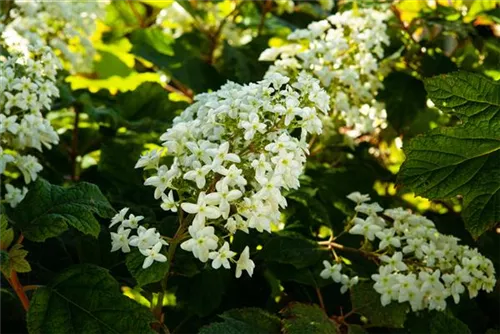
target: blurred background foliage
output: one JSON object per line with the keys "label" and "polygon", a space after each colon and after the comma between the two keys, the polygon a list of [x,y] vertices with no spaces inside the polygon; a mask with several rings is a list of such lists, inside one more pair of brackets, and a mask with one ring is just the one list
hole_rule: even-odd
{"label": "blurred background foliage", "polygon": [[[234,243],[261,249],[254,277],[235,280],[229,272],[213,270],[187,253],[177,252],[170,293],[164,297],[166,325],[175,332],[195,332],[210,322],[239,318],[237,314],[217,315],[233,308],[255,306],[276,313],[291,302],[319,303],[319,288],[328,314],[341,316],[353,307],[348,295],[340,295],[337,286],[318,278],[323,262],[329,255],[310,245],[314,239],[342,233],[346,219],[354,212],[345,196],[355,190],[369,194],[384,207],[405,206],[430,217],[442,232],[457,236],[490,258],[500,273],[499,231],[490,231],[474,241],[463,226],[460,198],[431,201],[400,189],[396,183],[396,174],[405,158],[401,147],[406,141],[435,127],[453,124],[458,121],[442,113],[428,100],[422,79],[460,69],[484,74],[495,80],[500,80],[500,9],[498,1],[479,0],[393,1],[299,1],[283,0],[243,1],[239,0],[187,1],[112,1],[92,40],[97,52],[92,73],[67,74],[59,83],[61,96],[47,116],[60,134],[61,144],[39,158],[45,167],[42,177],[54,184],[69,184],[78,180],[96,183],[115,208],[130,207],[132,212],[146,216],[147,223],[158,225],[163,235],[171,235],[175,229],[175,217],[161,210],[152,196],[152,189],[143,186],[143,176],[134,166],[140,154],[159,145],[158,139],[176,115],[191,103],[195,94],[215,90],[228,80],[243,83],[261,80],[269,64],[257,60],[267,47],[282,45],[290,32],[338,11],[372,6],[387,9],[394,13],[389,25],[391,44],[385,52],[393,70],[384,80],[385,89],[377,97],[386,104],[389,126],[380,133],[359,138],[356,146],[349,145],[341,135],[334,133],[327,139],[315,145],[300,189],[288,194],[289,206],[284,212],[283,229],[275,234],[236,235]],[[25,280],[44,284],[69,265],[77,263],[92,263],[109,269],[119,282],[125,295],[148,307],[157,300],[155,283],[139,287],[130,275],[120,254],[109,252],[109,235],[104,223],[101,234],[95,239],[69,231],[42,244],[26,241],[32,270]],[[353,314],[345,331],[360,334],[364,329],[356,325],[371,321],[370,332],[446,333],[447,324],[457,325],[460,331],[498,333],[500,308],[498,283],[495,292],[450,307],[446,315],[425,312],[394,321],[391,316],[377,315],[378,323],[367,314]],[[13,306],[18,301],[8,290],[2,289],[2,326],[6,333],[24,331],[23,313]],[[348,259],[359,273],[369,273],[373,268],[354,255]],[[295,312],[316,312],[288,307],[283,317],[294,316]],[[358,246],[356,239],[346,236],[346,245]]]}

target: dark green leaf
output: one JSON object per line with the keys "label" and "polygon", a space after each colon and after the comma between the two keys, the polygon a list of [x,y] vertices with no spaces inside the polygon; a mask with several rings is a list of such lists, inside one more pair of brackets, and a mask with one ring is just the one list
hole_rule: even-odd
{"label": "dark green leaf", "polygon": [[373,288],[373,284],[370,282],[360,282],[351,289],[351,296],[352,308],[358,313],[368,318],[370,326],[380,327],[403,328],[405,321],[408,308],[407,303],[401,304],[394,302],[383,307],[380,302],[380,295]]}
{"label": "dark green leaf", "polygon": [[188,279],[183,278],[181,285],[180,285],[177,297],[185,303],[187,310],[201,316],[206,316],[218,308],[222,300],[223,295],[227,286],[227,279],[230,272],[225,270],[215,270],[205,269],[205,270],[194,276]]}
{"label": "dark green leaf", "polygon": [[500,117],[500,82],[496,82],[478,74],[463,72],[455,72],[450,74],[433,77],[425,80],[425,86],[430,98],[435,104],[440,109],[455,115],[464,121],[481,121],[486,120],[494,122],[498,124]]}
{"label": "dark green leaf", "polygon": [[160,262],[154,261],[152,265],[144,270],[142,267],[145,257],[137,249],[133,249],[126,257],[126,265],[129,271],[136,280],[139,287],[151,283],[157,282],[164,278],[168,270],[169,266],[167,262]]}
{"label": "dark green leaf", "polygon": [[121,294],[118,283],[105,269],[90,265],[81,265],[69,268],[48,285],[37,289],[32,298],[29,311],[27,315],[28,332],[33,334],[40,333],[154,333],[149,326],[154,320],[149,310]]}
{"label": "dark green leaf", "polygon": [[443,312],[437,312],[432,318],[430,325],[430,334],[441,334],[445,333],[462,334],[467,334],[471,333],[468,327],[461,321],[452,315],[446,314]]}
{"label": "dark green leaf", "polygon": [[69,224],[83,233],[96,237],[100,231],[100,225],[94,216],[95,215],[105,218],[109,218],[116,214],[114,210],[96,185],[83,182],[68,188],[53,185],[42,179],[38,179],[28,193],[26,197],[15,209],[13,213],[13,219],[26,238],[35,241],[41,242],[48,238],[57,236],[67,230]]}
{"label": "dark green leaf", "polygon": [[422,82],[412,76],[402,72],[391,72],[384,80],[384,90],[380,92],[378,97],[385,102],[387,112],[387,116],[390,123],[399,133],[406,132],[417,115],[420,112],[426,107],[426,92]]}
{"label": "dark green leaf", "polygon": [[200,333],[205,334],[231,333],[244,334],[270,334],[274,333],[279,334],[281,326],[280,319],[277,317],[259,308],[246,308],[242,309],[235,309],[227,311],[219,316],[224,319],[224,322],[213,323],[201,329]]}
{"label": "dark green leaf", "polygon": [[291,264],[300,269],[314,264],[321,260],[322,251],[318,246],[316,242],[312,241],[297,233],[283,232],[274,234],[259,253],[259,257],[263,258],[265,261]]}
{"label": "dark green leaf", "polygon": [[283,328],[282,333],[287,334],[327,334],[338,333],[338,330],[334,321],[328,318],[328,317],[320,307],[316,305],[312,305],[297,303],[291,303],[283,310],[281,312],[283,316]]}

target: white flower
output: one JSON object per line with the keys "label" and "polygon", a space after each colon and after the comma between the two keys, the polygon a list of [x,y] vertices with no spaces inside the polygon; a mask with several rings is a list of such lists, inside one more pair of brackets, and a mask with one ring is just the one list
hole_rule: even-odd
{"label": "white flower", "polygon": [[160,206],[163,210],[168,211],[177,212],[177,202],[175,202],[172,189],[170,190],[168,194],[168,196],[164,194],[162,194],[162,203]]}
{"label": "white flower", "polygon": [[190,225],[188,229],[191,239],[185,241],[181,244],[181,248],[186,251],[192,252],[194,256],[202,262],[206,262],[209,258],[210,251],[216,249],[217,245],[218,237],[214,233],[214,229],[212,226],[202,227],[203,226]]}
{"label": "white flower", "polygon": [[252,277],[255,266],[254,262],[250,259],[249,254],[249,248],[247,245],[241,254],[237,262],[237,263],[235,275],[236,278],[240,278],[243,270],[246,270],[249,276]]}
{"label": "white flower", "polygon": [[137,230],[137,235],[130,238],[129,243],[130,246],[138,247],[140,249],[146,249],[150,248],[154,245],[160,241],[160,237],[157,232],[155,228],[151,228],[147,229],[140,225]]}
{"label": "white flower", "polygon": [[353,192],[348,195],[346,197],[357,204],[363,203],[371,200],[370,196],[367,194],[361,194],[360,192],[356,191],[357,192]]}
{"label": "white flower", "polygon": [[143,168],[146,169],[144,170],[157,168],[159,161],[160,158],[163,151],[162,149],[156,150],[158,149],[154,149],[154,150],[149,151],[143,155],[142,154],[140,158],[138,161],[135,166],[135,168]]}
{"label": "white flower", "polygon": [[256,132],[263,133],[264,133],[266,129],[266,126],[263,122],[262,124],[259,120],[259,116],[255,113],[251,113],[248,118],[248,121],[241,121],[240,123],[240,127],[244,129],[245,129],[244,139],[246,140],[250,140],[255,136]]}
{"label": "white flower", "polygon": [[198,197],[197,204],[191,203],[181,203],[181,208],[186,212],[192,214],[196,214],[195,218],[194,218],[193,222],[202,225],[205,223],[206,218],[211,219],[218,219],[221,215],[221,211],[217,207],[209,205],[206,200],[206,196],[205,192],[200,192]]}
{"label": "white flower", "polygon": [[359,204],[355,207],[355,211],[363,213],[367,215],[375,215],[379,212],[383,211],[383,208],[377,203],[365,204],[367,203],[360,203],[362,204]]}
{"label": "white flower", "polygon": [[330,279],[330,278],[336,282],[340,282],[341,280],[341,273],[342,265],[340,264],[335,264],[331,265],[328,261],[323,261],[323,264],[325,268],[320,274],[320,276],[324,279]]}
{"label": "white flower", "polygon": [[[373,241],[375,238],[375,234],[381,231],[382,227],[373,223],[371,223],[368,219],[364,220],[356,217],[354,220],[355,225],[349,230],[349,233],[352,234],[358,235],[362,235],[368,239],[368,240]],[[367,217],[370,218],[372,217]]]}
{"label": "white flower", "polygon": [[219,205],[219,209],[223,218],[226,219],[228,218],[230,210],[230,203],[242,197],[242,192],[236,189],[230,190],[226,184],[222,182],[218,182],[216,185],[216,192],[211,193],[206,196],[206,202],[212,205]]}
{"label": "white flower", "polygon": [[229,153],[229,142],[224,142],[216,149],[209,149],[210,154],[214,157],[211,167],[213,171],[218,172],[222,169],[223,163],[227,161],[235,163],[241,162],[240,157],[233,153]]}
{"label": "white flower", "polygon": [[357,276],[350,278],[346,275],[342,275],[341,280],[342,285],[340,291],[342,295],[359,282],[359,277]]}
{"label": "white flower", "polygon": [[404,255],[400,252],[395,252],[392,257],[385,255],[380,256],[380,260],[384,262],[389,266],[390,266],[392,270],[404,271],[408,269],[407,265],[402,261]]}
{"label": "white flower", "polygon": [[390,246],[396,247],[397,248],[401,247],[400,237],[396,236],[395,235],[395,231],[393,228],[378,232],[374,233],[379,240],[380,238],[379,249],[382,250]]}
{"label": "white flower", "polygon": [[205,186],[206,182],[206,176],[211,170],[211,166],[207,165],[202,166],[198,161],[194,161],[192,165],[193,170],[189,171],[190,172],[185,173],[183,178],[187,180],[195,181],[198,188],[201,189]]}
{"label": "white flower", "polygon": [[122,225],[123,227],[127,227],[133,229],[137,229],[139,225],[139,222],[144,219],[144,216],[136,216],[132,214],[130,214],[128,218],[125,220],[123,220]]}
{"label": "white flower", "polygon": [[216,269],[220,268],[222,266],[227,269],[229,269],[230,265],[229,260],[233,258],[236,254],[236,253],[230,250],[229,247],[229,243],[225,242],[223,246],[217,251],[209,253],[209,258],[213,260],[212,265],[213,268]]}
{"label": "white flower", "polygon": [[25,187],[21,188],[17,188],[9,184],[6,184],[5,187],[7,193],[5,196],[5,201],[13,208],[14,208],[23,200],[29,190]]}
{"label": "white flower", "polygon": [[120,227],[117,232],[118,233],[111,232],[112,244],[111,252],[117,251],[117,250],[121,249],[122,252],[126,253],[130,252],[129,242],[128,237],[131,231],[130,229],[125,229],[122,227]]}
{"label": "white flower", "polygon": [[152,248],[146,249],[139,249],[142,254],[146,257],[144,260],[142,268],[146,269],[153,264],[154,261],[161,262],[166,262],[168,258],[164,255],[160,253],[162,247],[162,243],[158,241]]}
{"label": "white flower", "polygon": [[125,218],[125,216],[129,210],[127,207],[122,209],[111,219],[111,223],[109,226],[110,228],[115,225],[122,222]]}

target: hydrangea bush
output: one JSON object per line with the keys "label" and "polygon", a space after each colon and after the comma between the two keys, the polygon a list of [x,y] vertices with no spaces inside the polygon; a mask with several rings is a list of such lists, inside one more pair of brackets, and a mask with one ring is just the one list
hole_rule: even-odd
{"label": "hydrangea bush", "polygon": [[499,327],[499,188],[498,47],[497,4],[478,1],[458,2],[262,1],[114,1],[64,2],[7,0],[0,2],[0,249],[2,332],[55,333],[77,332],[128,333],[452,333],[494,333]]}

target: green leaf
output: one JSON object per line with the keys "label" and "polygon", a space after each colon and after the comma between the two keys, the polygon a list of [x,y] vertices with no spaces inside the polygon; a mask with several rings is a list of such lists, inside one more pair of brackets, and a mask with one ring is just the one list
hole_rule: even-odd
{"label": "green leaf", "polygon": [[364,334],[368,333],[362,326],[353,324],[354,325],[348,325],[348,329],[347,334]]}
{"label": "green leaf", "polygon": [[281,312],[283,316],[283,328],[282,333],[287,334],[326,334],[337,333],[339,332],[334,321],[328,318],[328,317],[320,307],[316,305],[312,305],[297,303],[291,303],[283,310]]}
{"label": "green leaf", "polygon": [[391,72],[384,80],[384,90],[379,93],[378,97],[382,99],[385,103],[387,112],[387,116],[390,123],[399,133],[408,131],[414,119],[426,106],[426,92],[422,82],[414,77],[403,72]]}
{"label": "green leaf", "polygon": [[373,288],[373,284],[370,282],[360,282],[351,289],[351,298],[352,308],[358,313],[368,318],[370,326],[397,328],[403,328],[406,318],[408,307],[407,303],[402,304],[396,303],[392,303],[383,307],[380,302],[380,295]]}
{"label": "green leaf", "polygon": [[410,141],[405,147],[406,160],[403,164],[398,179],[399,183],[420,195],[432,199],[443,199],[458,195],[463,195],[463,216],[467,230],[476,238],[500,221],[500,166],[498,162],[500,158],[500,85],[486,78],[474,74],[458,72],[453,74],[431,78],[425,82],[430,97],[438,107],[462,119],[462,125],[435,129]]}
{"label": "green leaf", "polygon": [[245,308],[243,309],[235,309],[224,312],[220,317],[225,320],[222,322],[214,323],[202,328],[200,332],[202,334],[235,333],[236,334],[265,334],[280,333],[281,325],[279,318],[259,308]]}
{"label": "green leaf", "polygon": [[471,333],[468,327],[461,321],[452,315],[446,314],[442,312],[437,312],[432,318],[430,324],[430,334],[440,334],[444,333],[463,334],[467,334]]}
{"label": "green leaf", "polygon": [[15,244],[9,251],[8,255],[9,265],[9,269],[21,273],[31,272],[31,267],[29,263],[25,258],[28,254],[28,251],[23,249],[23,245],[19,244]]}
{"label": "green leaf", "polygon": [[129,271],[136,280],[139,287],[151,283],[157,282],[164,278],[167,273],[169,266],[167,262],[160,262],[154,261],[152,265],[144,270],[142,267],[145,257],[137,249],[133,249],[131,253],[127,254],[126,259],[126,265]]}
{"label": "green leaf", "polygon": [[320,261],[322,256],[322,250],[319,248],[317,243],[297,233],[281,232],[272,235],[270,239],[259,253],[259,257],[261,257],[267,261],[280,263],[291,264],[299,269],[307,267]]}
{"label": "green leaf", "polygon": [[1,272],[5,274],[6,276],[10,276],[11,270],[9,260],[9,256],[8,252],[4,250],[0,250],[0,268]]}
{"label": "green leaf", "polygon": [[188,279],[183,279],[179,287],[177,297],[179,301],[183,301],[188,312],[192,312],[199,316],[207,316],[218,308],[222,300],[222,297],[227,287],[230,272],[226,270],[217,270],[205,269],[205,270],[194,276]]}
{"label": "green leaf", "polygon": [[500,108],[500,82],[496,82],[478,74],[463,72],[454,72],[454,73],[432,77],[425,80],[425,86],[430,98],[439,109],[454,114],[464,121],[481,121],[486,120],[494,122],[498,124],[500,116],[499,112]]}
{"label": "green leaf", "polygon": [[26,238],[33,241],[41,242],[51,237],[55,237],[67,230],[69,224],[83,233],[97,237],[100,231],[100,225],[94,216],[95,215],[105,218],[109,218],[116,214],[114,210],[96,185],[83,182],[75,186],[67,188],[53,185],[42,179],[38,179],[28,193],[26,197],[15,209],[13,213],[13,219]]}
{"label": "green leaf", "polygon": [[118,283],[105,269],[91,265],[79,265],[67,269],[48,285],[37,289],[32,298],[27,317],[28,332],[34,334],[39,333],[154,333],[149,326],[154,320],[148,309],[121,294]]}
{"label": "green leaf", "polygon": [[11,244],[14,238],[14,231],[13,229],[8,227],[8,222],[6,214],[0,214],[0,249],[3,250],[7,249]]}

